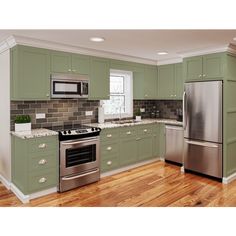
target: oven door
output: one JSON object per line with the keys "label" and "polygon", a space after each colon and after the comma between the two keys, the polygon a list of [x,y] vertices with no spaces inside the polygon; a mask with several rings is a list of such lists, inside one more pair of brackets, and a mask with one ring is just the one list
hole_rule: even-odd
{"label": "oven door", "polygon": [[94,138],[86,138],[78,140],[74,140],[64,141],[60,142],[60,176],[62,176],[71,175],[76,173],[85,172],[92,169],[99,168],[100,158],[99,136]]}
{"label": "oven door", "polygon": [[66,81],[53,79],[51,82],[51,97],[54,98],[77,98],[81,97],[82,86],[80,85],[82,84],[81,81]]}

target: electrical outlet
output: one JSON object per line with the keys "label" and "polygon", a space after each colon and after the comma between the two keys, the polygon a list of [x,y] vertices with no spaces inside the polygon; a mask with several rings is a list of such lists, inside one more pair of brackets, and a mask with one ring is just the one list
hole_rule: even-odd
{"label": "electrical outlet", "polygon": [[140,112],[143,113],[145,112],[145,108],[140,108]]}
{"label": "electrical outlet", "polygon": [[93,111],[86,111],[85,114],[87,116],[92,116],[93,115]]}
{"label": "electrical outlet", "polygon": [[36,119],[45,119],[46,115],[45,117],[45,113],[36,113]]}

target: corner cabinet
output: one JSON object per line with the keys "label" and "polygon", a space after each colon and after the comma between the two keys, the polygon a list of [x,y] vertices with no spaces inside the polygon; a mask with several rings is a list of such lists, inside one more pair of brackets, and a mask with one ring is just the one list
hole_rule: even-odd
{"label": "corner cabinet", "polygon": [[212,80],[218,80],[223,78],[225,73],[226,63],[226,56],[225,58],[226,53],[215,53],[213,54],[205,55],[186,58],[184,60],[184,75],[185,81],[193,81]]}
{"label": "corner cabinet", "polygon": [[23,194],[27,195],[54,187],[57,187],[58,183],[59,163],[59,152],[58,154],[59,146],[58,137],[56,136],[41,137],[37,138],[24,139],[13,136],[12,137],[12,182]]}
{"label": "corner cabinet", "polygon": [[169,100],[182,99],[183,87],[183,78],[182,67],[182,63],[176,63],[178,64],[174,64],[162,65],[158,66],[158,99],[167,99]]}
{"label": "corner cabinet", "polygon": [[31,47],[18,45],[11,49],[11,54],[10,58],[11,62],[11,72],[10,70],[11,78],[11,100],[46,100],[50,99],[50,51],[45,49]]}
{"label": "corner cabinet", "polygon": [[91,64],[90,82],[89,89],[89,99],[92,100],[98,100],[103,99],[105,100],[110,98],[110,65],[109,60],[101,58],[93,57],[92,57],[90,62]]}

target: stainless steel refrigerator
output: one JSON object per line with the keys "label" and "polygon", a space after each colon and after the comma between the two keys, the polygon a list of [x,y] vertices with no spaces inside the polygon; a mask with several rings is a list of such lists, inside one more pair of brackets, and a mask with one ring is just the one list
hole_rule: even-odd
{"label": "stainless steel refrigerator", "polygon": [[183,157],[184,165],[184,169],[193,171],[219,178],[222,178],[222,130],[223,123],[222,108],[222,97],[223,85],[222,81],[208,81],[204,82],[197,82],[185,83],[184,87],[183,104],[183,115],[184,137],[184,152]]}

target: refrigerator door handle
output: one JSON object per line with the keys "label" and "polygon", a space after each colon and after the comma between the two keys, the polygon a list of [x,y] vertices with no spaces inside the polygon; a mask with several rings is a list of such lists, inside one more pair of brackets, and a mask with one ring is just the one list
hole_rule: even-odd
{"label": "refrigerator door handle", "polygon": [[207,147],[214,148],[218,148],[220,147],[216,144],[204,142],[194,141],[185,141],[186,143],[194,145]]}
{"label": "refrigerator door handle", "polygon": [[186,93],[184,90],[183,97],[183,128],[185,131],[187,123],[186,122]]}

